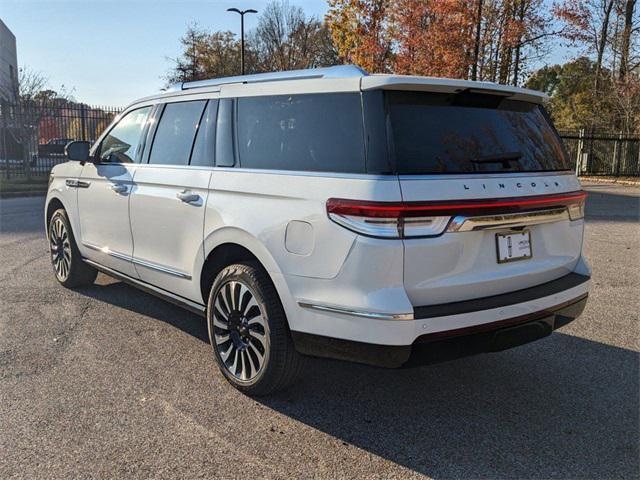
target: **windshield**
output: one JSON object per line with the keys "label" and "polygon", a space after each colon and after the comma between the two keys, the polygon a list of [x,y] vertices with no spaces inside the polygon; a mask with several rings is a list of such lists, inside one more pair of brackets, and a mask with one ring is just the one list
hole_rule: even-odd
{"label": "windshield", "polygon": [[516,101],[500,96],[467,92],[446,94],[399,91],[391,91],[386,94],[391,129],[392,149],[398,174],[535,172],[569,170],[568,158],[560,139],[543,109],[540,105],[521,101]]}

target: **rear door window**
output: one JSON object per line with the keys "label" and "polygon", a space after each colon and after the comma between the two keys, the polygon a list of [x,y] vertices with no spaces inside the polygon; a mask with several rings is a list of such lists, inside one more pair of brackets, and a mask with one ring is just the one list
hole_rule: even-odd
{"label": "rear door window", "polygon": [[392,91],[386,93],[389,116],[392,132],[391,138],[397,173],[403,174],[534,172],[564,170],[570,169],[567,156],[560,138],[540,105],[493,95],[462,92],[458,94],[442,94]]}
{"label": "rear door window", "polygon": [[365,161],[362,111],[360,95],[348,93],[312,94],[237,98],[237,137],[240,166],[245,168],[331,172],[365,173]]}
{"label": "rear door window", "polygon": [[166,104],[155,133],[148,163],[154,164],[175,165],[188,165],[197,129],[202,116],[206,101],[197,101],[170,103]]}
{"label": "rear door window", "polygon": [[218,99],[210,100],[200,122],[193,149],[191,156],[190,165],[195,166],[214,166],[214,152],[216,129],[216,118],[218,107]]}

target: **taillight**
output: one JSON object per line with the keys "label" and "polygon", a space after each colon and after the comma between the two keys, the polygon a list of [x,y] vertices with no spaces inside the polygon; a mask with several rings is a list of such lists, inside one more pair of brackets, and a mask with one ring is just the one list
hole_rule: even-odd
{"label": "taillight", "polygon": [[348,229],[367,236],[387,238],[403,238],[433,236],[443,233],[449,222],[451,216],[429,215],[409,204],[405,203],[375,202],[366,202],[354,200],[336,199],[328,199],[327,204],[327,211],[330,219]]}
{"label": "taillight", "polygon": [[404,238],[436,236],[444,233],[452,217],[462,215],[470,217],[488,215],[504,215],[562,207],[566,208],[571,220],[583,219],[586,193],[582,191],[563,194],[476,200],[463,200],[420,202],[374,202],[332,198],[327,201],[327,212],[330,219],[348,229],[367,236],[386,238]]}

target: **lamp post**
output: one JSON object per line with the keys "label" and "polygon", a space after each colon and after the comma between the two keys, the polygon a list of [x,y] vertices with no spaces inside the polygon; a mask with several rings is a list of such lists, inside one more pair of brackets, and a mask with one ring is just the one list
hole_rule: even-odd
{"label": "lamp post", "polygon": [[259,13],[253,9],[241,10],[234,8],[230,8],[226,11],[238,13],[241,17],[241,74],[244,75],[245,73],[244,50],[244,15],[248,13]]}

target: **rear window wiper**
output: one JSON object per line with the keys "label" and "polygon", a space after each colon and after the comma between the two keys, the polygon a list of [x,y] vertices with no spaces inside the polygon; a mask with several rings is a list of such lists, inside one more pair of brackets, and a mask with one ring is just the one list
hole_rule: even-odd
{"label": "rear window wiper", "polygon": [[504,168],[509,168],[509,163],[517,161],[522,158],[523,155],[522,152],[506,152],[501,154],[491,155],[482,156],[475,159],[471,160],[472,163],[501,163]]}

